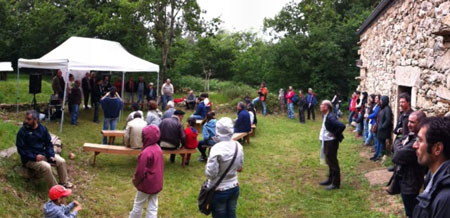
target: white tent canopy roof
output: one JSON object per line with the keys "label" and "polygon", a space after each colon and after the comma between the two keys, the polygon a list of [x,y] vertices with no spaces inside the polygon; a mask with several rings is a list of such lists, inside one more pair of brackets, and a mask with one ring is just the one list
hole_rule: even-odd
{"label": "white tent canopy roof", "polygon": [[13,71],[13,68],[11,66],[11,62],[0,62],[0,71]]}
{"label": "white tent canopy roof", "polygon": [[33,68],[58,69],[65,66],[69,71],[74,70],[82,71],[85,70],[129,72],[159,72],[159,66],[150,62],[144,60],[133,55],[126,51],[120,43],[107,40],[78,37],[71,37],[62,44],[39,59],[19,59],[18,64],[18,68]]}

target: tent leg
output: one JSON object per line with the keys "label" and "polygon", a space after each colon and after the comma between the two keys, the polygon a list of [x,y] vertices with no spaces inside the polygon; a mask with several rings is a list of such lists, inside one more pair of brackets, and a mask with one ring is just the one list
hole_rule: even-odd
{"label": "tent leg", "polygon": [[62,131],[64,120],[64,114],[65,104],[67,92],[67,83],[69,71],[68,69],[66,70],[65,79],[64,77],[65,81],[64,87],[65,85],[64,92],[63,100],[61,110],[62,115],[61,113],[60,129],[60,133],[62,133]]}
{"label": "tent leg", "polygon": [[[124,92],[124,86],[125,76],[125,72],[122,72],[122,82],[121,97],[123,101],[125,101]],[[119,122],[123,121],[122,120],[122,117],[124,109],[124,107],[122,107],[122,109],[120,113]]]}
{"label": "tent leg", "polygon": [[158,101],[159,97],[158,99],[159,95],[159,87],[160,89],[159,84],[159,78],[160,80],[159,75],[159,70],[157,73],[157,103]]}
{"label": "tent leg", "polygon": [[18,103],[19,99],[19,78],[20,80],[19,71],[20,69],[18,65],[17,68],[17,83],[16,98],[16,118],[18,118],[19,107]]}

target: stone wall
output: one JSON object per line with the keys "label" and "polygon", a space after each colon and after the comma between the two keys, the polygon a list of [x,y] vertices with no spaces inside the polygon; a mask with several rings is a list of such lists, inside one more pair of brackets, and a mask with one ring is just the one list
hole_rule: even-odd
{"label": "stone wall", "polygon": [[360,37],[360,48],[359,53],[362,64],[360,68],[360,90],[390,96],[392,108],[398,108],[397,100],[399,86],[412,87],[411,95],[413,108],[423,110],[429,115],[443,115],[449,111],[450,95],[450,1],[438,0],[396,0]]}

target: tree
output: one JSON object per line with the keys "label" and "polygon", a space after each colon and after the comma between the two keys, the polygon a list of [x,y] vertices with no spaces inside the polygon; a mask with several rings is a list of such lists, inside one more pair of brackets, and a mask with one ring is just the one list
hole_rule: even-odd
{"label": "tree", "polygon": [[174,39],[182,34],[190,31],[195,32],[201,32],[200,17],[201,11],[199,6],[195,0],[142,0],[141,11],[144,23],[148,25],[149,35],[151,35],[161,50],[161,70],[160,68],[161,81],[164,80],[167,69],[169,56]]}

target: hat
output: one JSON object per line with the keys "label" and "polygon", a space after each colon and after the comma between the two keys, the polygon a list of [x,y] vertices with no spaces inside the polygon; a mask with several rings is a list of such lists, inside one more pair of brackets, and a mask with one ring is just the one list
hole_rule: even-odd
{"label": "hat", "polygon": [[151,82],[148,84],[151,86],[155,85]]}
{"label": "hat", "polygon": [[225,118],[221,118],[218,122],[217,120],[216,127],[216,134],[219,136],[230,136],[234,133],[233,124],[232,120],[230,118],[226,117],[223,117]]}
{"label": "hat", "polygon": [[54,185],[49,191],[49,196],[50,200],[56,200],[62,197],[66,197],[71,195],[72,194],[72,190],[71,189],[67,189],[60,185]]}
{"label": "hat", "polygon": [[176,110],[174,113],[174,115],[183,115],[186,113],[184,111],[180,110]]}

